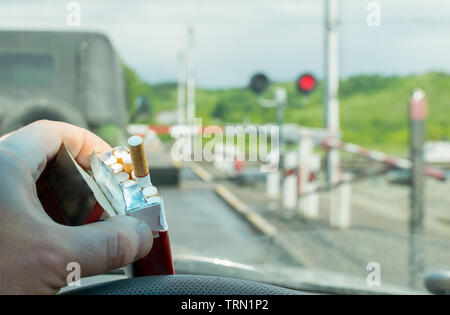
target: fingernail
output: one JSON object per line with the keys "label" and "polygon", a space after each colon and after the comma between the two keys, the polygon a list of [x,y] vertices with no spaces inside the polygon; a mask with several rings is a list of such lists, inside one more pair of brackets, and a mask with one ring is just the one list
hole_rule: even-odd
{"label": "fingernail", "polygon": [[142,258],[147,255],[150,250],[152,246],[153,240],[152,232],[150,228],[146,223],[142,222],[141,221],[136,228],[136,232],[138,236],[139,244],[139,248],[136,256],[135,259],[139,259]]}

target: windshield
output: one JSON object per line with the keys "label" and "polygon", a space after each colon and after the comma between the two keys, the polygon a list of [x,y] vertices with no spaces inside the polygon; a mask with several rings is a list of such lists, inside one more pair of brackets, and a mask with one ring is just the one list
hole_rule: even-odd
{"label": "windshield", "polygon": [[[46,1],[41,4],[26,0],[0,3],[0,88],[10,86],[30,86],[26,94],[0,94],[0,127],[3,134],[39,117],[62,120],[88,128],[114,146],[124,144],[128,135],[139,134],[144,137],[151,178],[164,202],[176,273],[222,275],[267,282],[291,288],[331,292],[426,292],[425,279],[434,272],[450,269],[450,120],[449,111],[450,63],[448,59],[450,48],[450,3],[441,0],[393,1],[222,0],[82,1]],[[112,97],[124,111],[110,111],[124,119],[107,119],[108,108],[95,103],[102,93],[126,97]],[[55,66],[60,74],[71,79],[53,84]],[[73,105],[60,97],[64,91],[74,91]],[[43,84],[51,87],[48,92],[39,89]],[[113,121],[129,121],[126,126]],[[118,85],[106,84],[110,79]]]}
{"label": "windshield", "polygon": [[[299,289],[311,289],[327,292],[367,292],[403,293],[424,291],[423,278],[438,270],[444,270],[450,260],[450,245],[447,235],[448,227],[445,220],[439,220],[446,211],[445,205],[429,210],[428,233],[413,239],[408,232],[408,187],[390,183],[382,179],[370,179],[359,182],[355,187],[352,196],[352,225],[346,228],[331,228],[329,222],[329,211],[326,207],[330,192],[320,192],[319,202],[323,204],[315,221],[298,216],[295,210],[283,209],[279,201],[266,198],[263,185],[237,186],[228,183],[220,184],[219,189],[211,189],[211,184],[204,182],[189,171],[181,173],[183,189],[166,188],[162,190],[167,210],[176,267],[185,272],[192,272],[244,277]],[[235,208],[229,204],[235,196],[247,205],[258,215],[257,220],[246,218]],[[427,203],[432,203],[434,198],[449,188],[448,184],[429,181],[427,191]],[[375,285],[377,270],[380,270],[380,286]],[[390,198],[390,193],[397,196]],[[410,283],[416,280],[419,284]],[[275,229],[272,235],[271,227]]]}

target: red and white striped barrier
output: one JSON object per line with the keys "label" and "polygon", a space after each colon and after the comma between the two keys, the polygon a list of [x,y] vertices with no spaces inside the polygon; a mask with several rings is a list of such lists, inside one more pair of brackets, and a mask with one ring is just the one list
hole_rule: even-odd
{"label": "red and white striped barrier", "polygon": [[299,159],[297,174],[298,174],[298,209],[300,214],[306,217],[313,218],[318,218],[319,213],[318,210],[318,194],[314,192],[317,188],[315,181],[311,181],[311,174],[316,171],[313,162],[318,162],[314,159],[319,157],[319,170],[320,168],[320,157],[313,154],[314,146],[314,140],[310,137],[305,137],[300,140],[298,153]]}
{"label": "red and white striped barrier", "polygon": [[[321,144],[325,147],[330,148],[336,148],[341,150],[359,155],[367,158],[399,168],[406,169],[410,169],[412,165],[410,160],[386,154],[382,152],[365,148],[355,144],[349,143],[345,143],[335,138],[325,138],[321,140]],[[446,180],[446,173],[443,171],[435,168],[429,167],[425,167],[425,175],[440,180]]]}
{"label": "red and white striped barrier", "polygon": [[[302,184],[299,183],[299,203],[298,205],[300,214],[308,218],[315,219],[319,217],[319,195],[318,191],[319,186],[318,181],[318,176],[317,176],[320,171],[321,159],[320,155],[316,154],[311,154],[310,158],[309,169],[307,173],[302,176],[307,181]],[[302,173],[306,172],[300,171]]]}

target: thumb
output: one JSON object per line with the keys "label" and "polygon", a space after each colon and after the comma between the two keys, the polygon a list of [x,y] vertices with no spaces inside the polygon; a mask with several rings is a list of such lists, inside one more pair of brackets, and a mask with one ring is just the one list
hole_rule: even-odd
{"label": "thumb", "polygon": [[68,251],[73,261],[79,263],[82,277],[100,274],[126,265],[147,255],[152,246],[153,240],[152,232],[149,226],[143,222],[135,218],[127,216],[115,216],[104,221],[76,227],[68,227],[70,239]]}

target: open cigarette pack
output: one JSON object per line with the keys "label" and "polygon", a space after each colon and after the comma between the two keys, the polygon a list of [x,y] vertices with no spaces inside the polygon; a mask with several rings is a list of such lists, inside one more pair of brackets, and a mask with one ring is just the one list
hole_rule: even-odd
{"label": "open cigarette pack", "polygon": [[136,262],[133,266],[133,273],[138,276],[143,275],[174,274],[174,273],[163,200],[159,195],[156,187],[151,184],[150,176],[141,139],[137,139],[135,135],[129,139],[128,147],[124,146],[116,147],[109,151],[98,153],[93,152],[90,158],[91,170],[87,172],[80,167],[63,144],[56,157],[47,167],[37,182],[37,188],[38,196],[45,210],[58,223],[69,225],[79,225],[91,223],[117,215],[127,215],[135,217],[149,225],[153,232],[153,246],[148,256]]}

